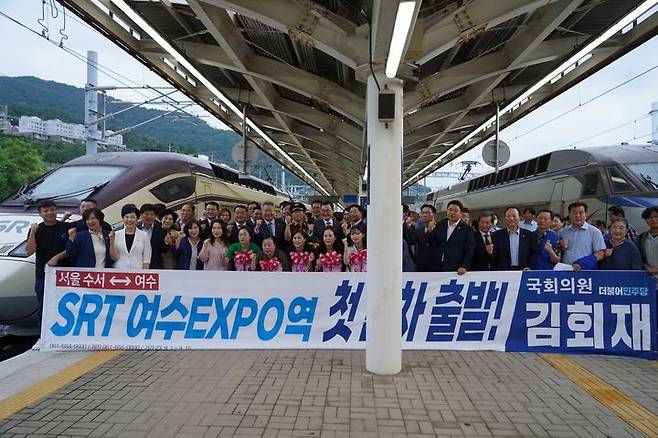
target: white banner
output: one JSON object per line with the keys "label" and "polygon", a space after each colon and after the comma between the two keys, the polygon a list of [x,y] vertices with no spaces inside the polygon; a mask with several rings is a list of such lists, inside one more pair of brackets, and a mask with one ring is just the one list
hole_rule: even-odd
{"label": "white banner", "polygon": [[[350,349],[365,348],[367,290],[365,286],[366,273],[293,273],[190,271],[121,271],[74,268],[47,269],[42,330],[42,350],[121,349],[291,349],[313,348]],[[519,272],[475,272],[460,276],[450,273],[405,273],[401,294],[403,309],[401,326],[405,349],[504,350],[515,308],[521,276]]]}

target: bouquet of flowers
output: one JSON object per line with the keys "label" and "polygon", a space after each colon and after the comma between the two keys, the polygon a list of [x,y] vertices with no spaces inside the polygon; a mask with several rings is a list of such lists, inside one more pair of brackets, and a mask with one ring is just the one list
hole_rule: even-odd
{"label": "bouquet of flowers", "polygon": [[308,272],[309,263],[310,259],[310,254],[305,251],[303,252],[290,252],[291,262],[291,268],[292,272]]}
{"label": "bouquet of flowers", "polygon": [[352,272],[367,272],[367,249],[361,249],[363,250],[352,252],[350,255],[350,265]]}
{"label": "bouquet of flowers", "polygon": [[260,266],[262,271],[271,272],[281,272],[282,270],[282,266],[278,259],[275,256],[274,258],[266,260],[261,260],[260,262]]}
{"label": "bouquet of flowers", "polygon": [[251,266],[251,259],[254,252],[252,251],[248,251],[244,252],[236,252],[234,256],[234,262],[236,271],[249,271]]}
{"label": "bouquet of flowers", "polygon": [[323,272],[341,272],[342,268],[342,256],[335,251],[328,252],[330,253],[321,254],[319,258],[322,266]]}

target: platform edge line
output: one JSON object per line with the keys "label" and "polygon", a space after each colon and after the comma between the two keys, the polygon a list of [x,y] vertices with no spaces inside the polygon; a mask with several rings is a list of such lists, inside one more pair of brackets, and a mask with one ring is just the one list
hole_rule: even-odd
{"label": "platform edge line", "polygon": [[46,397],[51,393],[61,388],[106,362],[120,355],[123,351],[99,351],[42,380],[0,401],[0,421],[3,421],[28,406]]}
{"label": "platform edge line", "polygon": [[543,360],[566,376],[574,383],[632,427],[646,436],[652,438],[658,438],[658,416],[618,389],[593,373],[562,354],[547,354],[538,354]]}

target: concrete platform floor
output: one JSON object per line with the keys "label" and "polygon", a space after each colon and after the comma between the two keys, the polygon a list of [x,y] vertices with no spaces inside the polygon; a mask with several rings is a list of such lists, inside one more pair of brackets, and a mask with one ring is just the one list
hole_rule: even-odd
{"label": "concrete platform floor", "polygon": [[[605,437],[658,436],[658,365],[651,361],[599,356],[560,356],[568,369],[587,370],[612,386],[592,392],[590,374],[576,383],[541,355],[496,352],[410,351],[403,353],[403,371],[395,377],[374,376],[365,371],[363,351],[331,350],[218,350],[212,351],[140,351],[124,352],[6,419],[0,422],[0,437],[111,437],[140,438],[244,436],[289,437],[361,437],[508,436]],[[639,429],[623,419],[628,410],[619,397],[619,392],[641,405],[644,429]]]}

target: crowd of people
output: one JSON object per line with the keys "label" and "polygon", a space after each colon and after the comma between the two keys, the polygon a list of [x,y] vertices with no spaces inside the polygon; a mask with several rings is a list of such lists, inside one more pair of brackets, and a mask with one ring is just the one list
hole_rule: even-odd
{"label": "crowd of people", "polygon": [[589,224],[588,205],[583,202],[574,202],[568,206],[568,216],[564,217],[545,209],[536,212],[533,208],[525,208],[522,213],[518,207],[507,207],[504,212],[504,228],[498,227],[498,216],[490,212],[483,212],[471,222],[470,211],[456,199],[447,204],[447,218],[439,222],[435,221],[437,212],[433,205],[422,205],[419,216],[405,210],[403,233],[406,246],[412,248],[417,270],[427,272],[454,272],[462,274],[468,271],[547,270],[559,269],[566,270],[646,270],[654,276],[658,271],[658,206],[647,208],[642,215],[648,226],[649,230],[639,235],[634,227],[626,220],[623,208],[614,205],[608,209],[609,227]]}
{"label": "crowd of people", "polygon": [[304,203],[283,201],[278,207],[271,202],[236,205],[231,209],[223,208],[215,201],[206,202],[202,212],[197,212],[195,203],[184,204],[178,213],[161,205],[145,204],[140,207],[132,204],[124,205],[121,210],[122,224],[114,230],[105,220],[104,214],[94,199],[88,198],[82,201],[79,208],[82,219],[68,223],[71,213],[66,213],[59,221],[56,203],[51,200],[42,200],[37,207],[43,222],[31,224],[26,247],[28,255],[36,253],[36,294],[42,304],[46,265],[93,268],[261,271],[323,272],[362,271],[367,269],[366,224],[363,208],[352,204],[345,212],[334,212],[333,202],[312,201],[310,212]]}
{"label": "crowd of people", "polygon": [[[56,203],[45,199],[37,205],[42,222],[31,225],[26,246],[28,256],[36,252],[36,271],[35,292],[42,303],[45,265],[97,268],[320,272],[365,272],[367,268],[367,224],[364,209],[355,203],[342,212],[336,212],[332,202],[313,201],[309,212],[303,203],[286,201],[277,206],[270,202],[253,202],[228,209],[213,201],[206,202],[202,212],[197,212],[194,203],[184,204],[178,213],[161,205],[144,204],[140,207],[128,203],[121,209],[122,225],[113,230],[93,199],[84,199],[80,205],[81,220],[69,222],[69,212],[59,221]],[[461,275],[468,271],[547,270],[556,268],[579,270],[646,270],[653,275],[658,274],[658,206],[647,208],[643,215],[649,230],[639,235],[634,227],[628,223],[621,207],[613,206],[608,211],[609,227],[589,224],[587,205],[583,202],[575,202],[568,206],[568,218],[547,210],[508,208],[504,211],[504,228],[499,228],[497,214],[484,212],[471,220],[470,211],[457,200],[448,202],[445,219],[438,221],[435,206],[424,204],[418,213],[404,205],[402,223],[404,271],[437,272],[454,272]]]}

